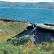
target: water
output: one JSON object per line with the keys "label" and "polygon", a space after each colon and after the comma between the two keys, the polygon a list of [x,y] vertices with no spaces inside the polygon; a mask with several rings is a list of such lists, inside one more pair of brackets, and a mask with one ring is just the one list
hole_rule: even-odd
{"label": "water", "polygon": [[23,20],[34,23],[54,23],[54,10],[53,9],[49,9],[45,8],[46,9],[42,8],[19,8],[15,7],[17,8],[13,7],[8,7],[10,8],[6,7],[3,7],[5,8],[0,7],[0,17],[4,17],[12,19]]}

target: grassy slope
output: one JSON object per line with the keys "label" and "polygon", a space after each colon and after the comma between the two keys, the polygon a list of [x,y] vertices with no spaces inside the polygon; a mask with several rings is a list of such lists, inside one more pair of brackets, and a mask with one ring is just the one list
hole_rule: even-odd
{"label": "grassy slope", "polygon": [[19,22],[8,22],[0,21],[0,41],[2,38],[2,41],[4,37],[4,39],[9,38],[13,36],[14,36],[19,33],[25,29],[27,25],[25,23]]}
{"label": "grassy slope", "polygon": [[10,38],[15,35],[24,30],[27,26],[25,23],[19,22],[8,22],[0,21],[0,54],[54,54],[54,42],[50,43],[49,42],[45,42],[40,44],[34,45],[31,44],[31,42],[26,43],[28,44],[23,45],[15,46],[11,44],[6,42],[7,39]]}

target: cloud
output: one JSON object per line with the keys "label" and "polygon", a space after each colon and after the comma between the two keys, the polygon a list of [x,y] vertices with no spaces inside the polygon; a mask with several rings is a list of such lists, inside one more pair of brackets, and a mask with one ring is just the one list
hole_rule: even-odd
{"label": "cloud", "polygon": [[4,1],[15,2],[53,2],[53,0],[0,0],[0,1]]}

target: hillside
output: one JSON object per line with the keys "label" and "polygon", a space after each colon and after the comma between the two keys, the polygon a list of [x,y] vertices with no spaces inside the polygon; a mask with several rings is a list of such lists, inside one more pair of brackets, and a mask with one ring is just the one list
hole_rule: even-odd
{"label": "hillside", "polygon": [[[37,43],[36,45],[32,44],[31,41],[28,39],[33,36],[28,36],[27,34],[26,36],[24,35],[24,36],[22,36],[23,38],[21,39],[21,37],[18,37],[18,35],[17,34],[19,34],[20,32],[24,31],[27,26],[27,23],[24,23],[24,22],[19,22],[19,21],[16,21],[14,22],[14,21],[9,21],[9,20],[7,21],[7,20],[0,20],[0,54],[54,54],[54,42],[52,41],[52,42],[42,42],[42,43],[39,43],[39,44]],[[15,35],[17,35],[17,37],[13,39],[12,39],[12,37],[15,37]],[[17,42],[20,43],[18,45],[16,44]],[[6,41],[11,39],[11,41]],[[36,34],[36,31],[35,31]],[[31,31],[30,32],[31,32]],[[39,32],[38,33],[39,33]],[[38,37],[37,37],[38,38]],[[14,42],[13,42],[14,41]],[[25,42],[25,43],[24,42]],[[21,43],[21,44],[20,44]],[[23,44],[24,43],[24,44]]]}
{"label": "hillside", "polygon": [[9,38],[13,36],[14,36],[19,33],[25,29],[27,25],[25,23],[19,22],[14,21],[16,22],[9,22],[1,20],[0,21],[0,40],[4,38],[4,39]]}

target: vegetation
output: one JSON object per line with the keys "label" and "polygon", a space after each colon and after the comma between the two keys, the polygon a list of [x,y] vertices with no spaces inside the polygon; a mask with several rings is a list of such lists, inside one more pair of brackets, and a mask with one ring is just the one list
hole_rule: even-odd
{"label": "vegetation", "polygon": [[0,39],[1,39],[5,38],[3,39],[10,38],[21,32],[25,29],[27,25],[25,23],[19,22],[10,22],[0,21]]}
{"label": "vegetation", "polygon": [[[13,37],[17,34],[23,31],[27,26],[27,24],[20,22],[5,22],[7,21],[3,22],[5,21],[0,21],[0,54],[54,54],[54,42],[53,41],[51,42],[43,42],[39,44],[38,43],[35,45],[31,43],[30,38],[28,35],[25,37],[23,37],[19,38],[21,37],[15,38],[11,38]],[[8,39],[12,39],[12,41],[7,42]],[[14,41],[14,42],[13,43],[13,41]],[[17,41],[19,42],[16,42]],[[14,44],[11,44],[12,43]],[[24,44],[23,45],[23,43],[24,43]]]}

